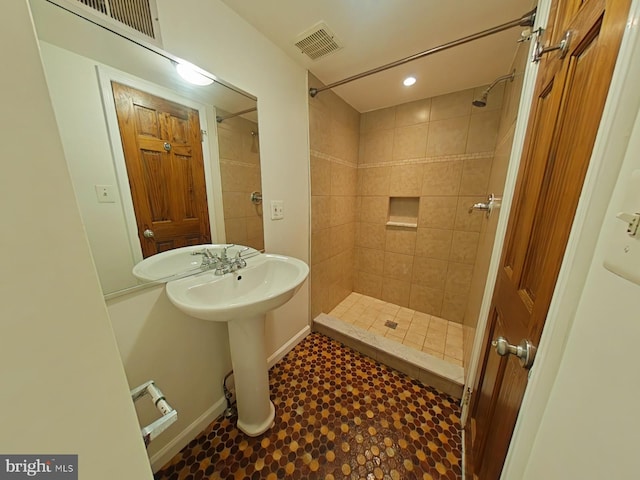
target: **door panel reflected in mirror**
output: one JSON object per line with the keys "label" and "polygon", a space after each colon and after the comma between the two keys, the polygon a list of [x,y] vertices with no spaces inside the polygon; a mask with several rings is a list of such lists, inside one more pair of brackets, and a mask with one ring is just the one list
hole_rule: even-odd
{"label": "door panel reflected in mirror", "polygon": [[[50,93],[75,192],[104,294],[109,295],[142,284],[132,274],[132,267],[144,257],[169,248],[198,243],[235,243],[264,249],[262,206],[251,202],[251,193],[261,190],[259,140],[255,97],[217,79],[209,86],[192,86],[181,78],[174,67],[180,59],[154,47],[145,46],[117,35],[44,0],[30,0]],[[119,122],[115,107],[125,103],[125,97],[112,89],[113,82],[158,99],[150,103],[130,102],[131,111],[125,112]],[[184,106],[186,116],[154,112],[150,105],[161,103]],[[190,232],[175,235],[173,226],[189,223]],[[137,158],[134,175],[129,170],[127,151]],[[201,159],[191,163],[196,145],[201,147]],[[199,163],[203,179],[190,170]],[[123,141],[122,130],[137,141]]]}

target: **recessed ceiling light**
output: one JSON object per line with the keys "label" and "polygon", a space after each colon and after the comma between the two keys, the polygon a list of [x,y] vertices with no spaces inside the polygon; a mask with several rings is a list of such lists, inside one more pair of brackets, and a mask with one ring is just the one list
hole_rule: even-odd
{"label": "recessed ceiling light", "polygon": [[416,82],[416,78],[412,76],[408,76],[410,77],[405,78],[403,82],[404,85],[407,86],[411,86],[415,84]]}
{"label": "recessed ceiling light", "polygon": [[202,86],[209,85],[214,82],[214,78],[212,78],[199,72],[191,65],[185,62],[186,63],[176,63],[175,68],[182,78],[188,82],[193,84]]}

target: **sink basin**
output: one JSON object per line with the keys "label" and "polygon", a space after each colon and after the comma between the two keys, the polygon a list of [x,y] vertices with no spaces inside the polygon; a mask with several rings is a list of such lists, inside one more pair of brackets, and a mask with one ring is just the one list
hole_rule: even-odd
{"label": "sink basin", "polygon": [[[201,271],[200,266],[203,259],[199,256],[193,256],[191,252],[200,251],[205,248],[209,249],[213,253],[219,253],[228,245],[222,244],[201,244],[173,249],[150,256],[135,265],[132,271],[133,275],[137,278],[144,281],[152,281],[171,280],[172,278],[195,274]],[[228,256],[233,257],[237,251],[244,250],[243,257],[247,257],[258,254],[258,250],[241,246],[233,246],[228,248]]]}
{"label": "sink basin", "polygon": [[289,300],[298,290],[308,274],[309,268],[305,263],[295,258],[270,254],[261,254],[247,260],[247,267],[224,275],[216,275],[211,271],[194,276],[169,282],[166,287],[167,296],[176,307],[192,317],[213,321],[229,321],[239,317],[246,317],[263,314],[280,306]]}
{"label": "sink basin", "polygon": [[308,276],[309,268],[304,262],[295,258],[271,254],[258,254],[246,259],[247,267],[222,275],[217,275],[211,270],[192,276],[169,281],[165,289],[170,302],[187,315],[200,319],[217,322],[227,322],[238,414],[237,427],[249,436],[258,436],[272,427],[275,416],[275,408],[270,400],[267,355],[265,344],[265,316],[267,312],[281,306],[293,297]]}

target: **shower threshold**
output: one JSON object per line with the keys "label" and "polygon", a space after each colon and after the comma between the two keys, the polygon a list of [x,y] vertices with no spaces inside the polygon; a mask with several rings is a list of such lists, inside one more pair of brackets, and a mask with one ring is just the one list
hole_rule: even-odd
{"label": "shower threshold", "polygon": [[333,338],[354,349],[419,381],[458,398],[462,395],[464,379],[464,371],[461,365],[462,351],[462,331],[460,325],[435,317],[406,309],[360,294],[352,293],[329,314],[320,314],[314,320],[314,330]]}

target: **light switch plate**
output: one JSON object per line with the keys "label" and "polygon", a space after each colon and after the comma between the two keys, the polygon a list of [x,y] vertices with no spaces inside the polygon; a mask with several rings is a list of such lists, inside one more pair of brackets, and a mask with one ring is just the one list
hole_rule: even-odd
{"label": "light switch plate", "polygon": [[279,220],[284,218],[283,204],[283,200],[271,200],[271,219],[274,220]]}
{"label": "light switch plate", "polygon": [[640,211],[640,170],[634,170],[628,184],[625,197],[617,215],[617,220],[612,231],[610,231],[604,263],[605,268],[618,275],[636,284],[640,284],[640,235],[636,235],[637,225],[634,229],[633,220]]}
{"label": "light switch plate", "polygon": [[95,185],[96,196],[99,203],[116,203],[116,193],[115,189],[113,185]]}

